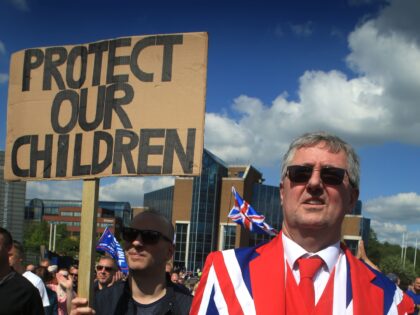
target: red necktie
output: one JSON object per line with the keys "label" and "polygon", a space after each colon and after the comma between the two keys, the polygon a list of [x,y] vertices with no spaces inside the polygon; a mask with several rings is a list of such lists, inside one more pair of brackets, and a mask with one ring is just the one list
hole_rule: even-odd
{"label": "red necktie", "polygon": [[313,281],[313,277],[316,273],[318,269],[322,266],[323,262],[321,258],[317,257],[310,258],[298,258],[298,264],[300,276],[299,288],[309,311],[309,315],[312,312],[315,306],[315,297]]}

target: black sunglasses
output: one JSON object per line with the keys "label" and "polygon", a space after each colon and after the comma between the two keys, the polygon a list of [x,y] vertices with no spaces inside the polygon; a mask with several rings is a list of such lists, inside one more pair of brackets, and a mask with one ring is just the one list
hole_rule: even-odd
{"label": "black sunglasses", "polygon": [[122,232],[122,237],[126,242],[130,242],[130,243],[137,239],[139,235],[141,236],[141,240],[144,245],[153,245],[157,243],[158,243],[161,238],[168,242],[172,243],[172,240],[171,240],[160,232],[159,231],[149,230],[141,230],[133,228],[127,227],[123,227]]}
{"label": "black sunglasses", "polygon": [[[320,169],[320,176],[323,183],[327,185],[331,185],[336,186],[342,184],[345,174],[349,176],[347,170],[345,169],[334,167],[325,167]],[[305,183],[309,181],[312,175],[314,167],[313,166],[297,165],[287,166],[287,170],[286,174],[289,178],[291,182],[298,183]],[[349,181],[352,186],[354,186],[352,182],[349,177]]]}
{"label": "black sunglasses", "polygon": [[107,266],[98,265],[94,268],[96,268],[96,272],[97,270],[98,272],[104,270],[107,272],[111,272],[115,269],[113,267]]}

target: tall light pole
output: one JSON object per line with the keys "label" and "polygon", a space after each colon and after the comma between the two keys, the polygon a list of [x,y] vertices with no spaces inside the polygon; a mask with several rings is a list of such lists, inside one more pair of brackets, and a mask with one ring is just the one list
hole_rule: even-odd
{"label": "tall light pole", "polygon": [[405,233],[403,233],[402,236],[401,251],[401,256],[400,260],[401,264],[403,262],[404,248],[404,241]]}
{"label": "tall light pole", "polygon": [[56,232],[57,224],[53,223],[51,223],[50,226],[49,244],[49,248],[48,246],[49,251],[55,252],[56,240]]}
{"label": "tall light pole", "polygon": [[405,267],[406,258],[407,252],[408,238],[408,234],[405,238],[404,249],[403,263],[403,267]]}

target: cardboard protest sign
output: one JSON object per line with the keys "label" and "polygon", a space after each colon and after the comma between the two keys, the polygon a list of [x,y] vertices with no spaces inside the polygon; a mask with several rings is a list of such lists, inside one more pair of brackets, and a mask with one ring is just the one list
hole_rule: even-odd
{"label": "cardboard protest sign", "polygon": [[203,147],[208,38],[206,32],[177,34],[127,37],[79,45],[28,49],[12,54],[10,70],[5,169],[5,180],[30,180],[84,178],[96,178],[108,176],[163,175],[196,175],[200,173]]}

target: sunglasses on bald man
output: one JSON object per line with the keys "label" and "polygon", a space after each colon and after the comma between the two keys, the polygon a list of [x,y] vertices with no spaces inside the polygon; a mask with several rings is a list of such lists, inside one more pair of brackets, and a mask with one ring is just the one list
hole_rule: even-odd
{"label": "sunglasses on bald man", "polygon": [[144,245],[153,245],[158,243],[160,239],[162,239],[171,243],[172,243],[172,240],[158,231],[152,230],[142,230],[129,227],[123,227],[122,232],[122,238],[126,241],[130,243],[137,239],[139,235],[141,236],[141,240]]}

